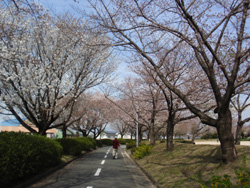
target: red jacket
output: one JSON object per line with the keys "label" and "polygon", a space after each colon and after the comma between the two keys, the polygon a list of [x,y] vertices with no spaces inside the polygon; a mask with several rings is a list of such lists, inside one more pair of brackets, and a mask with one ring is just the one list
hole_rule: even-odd
{"label": "red jacket", "polygon": [[113,141],[113,148],[116,149],[120,146],[120,144],[118,140],[116,139],[114,140]]}

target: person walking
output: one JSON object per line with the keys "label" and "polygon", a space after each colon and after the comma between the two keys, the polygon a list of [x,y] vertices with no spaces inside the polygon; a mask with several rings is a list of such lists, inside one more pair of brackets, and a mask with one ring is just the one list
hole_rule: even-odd
{"label": "person walking", "polygon": [[116,136],[115,139],[113,141],[113,159],[117,159],[118,157],[118,148],[120,145],[119,141],[118,140]]}

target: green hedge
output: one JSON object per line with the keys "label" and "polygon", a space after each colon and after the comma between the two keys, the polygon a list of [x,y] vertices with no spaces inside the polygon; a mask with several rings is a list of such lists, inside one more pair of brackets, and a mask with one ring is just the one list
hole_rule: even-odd
{"label": "green hedge", "polygon": [[76,140],[81,143],[82,150],[84,151],[88,151],[92,149],[96,149],[97,145],[96,141],[92,138],[88,137],[77,137],[72,139]]}
{"label": "green hedge", "polygon": [[[103,139],[99,140],[96,140],[99,147],[99,145],[103,146],[101,145],[112,146],[113,144],[113,139]],[[121,145],[126,145],[124,144],[128,145],[126,144],[131,144],[135,143],[135,141],[131,139],[125,139],[119,138],[118,140]]]}
{"label": "green hedge", "polygon": [[126,144],[126,148],[129,149],[137,147],[136,146],[136,145],[135,141],[131,142],[130,142]]}
{"label": "green hedge", "polygon": [[82,154],[82,146],[80,142],[74,139],[68,138],[62,138],[55,140],[60,143],[63,149],[63,155],[68,155],[77,156]]}
{"label": "green hedge", "polygon": [[0,132],[0,178],[0,187],[8,187],[16,184],[23,179],[28,178],[44,170],[57,165],[61,162],[62,150],[61,145],[57,142],[51,139],[47,138],[43,136],[35,135],[29,135],[21,133],[7,132]]}
{"label": "green hedge", "polygon": [[102,147],[102,141],[100,140],[96,140],[97,145],[98,147]]}
{"label": "green hedge", "polygon": [[76,137],[74,138],[65,138],[57,139],[58,142],[62,145],[63,149],[63,154],[66,155],[70,155],[77,156],[82,154],[82,151],[88,151],[92,149],[96,149],[97,145],[97,143],[93,138],[87,137]]}
{"label": "green hedge", "polygon": [[97,142],[94,138],[88,137],[87,138],[91,143],[91,145],[92,149],[96,149],[98,145],[97,146]]}
{"label": "green hedge", "polygon": [[111,146],[113,145],[113,140],[111,139],[101,139],[102,145]]}
{"label": "green hedge", "polygon": [[217,133],[209,133],[209,132],[205,134],[200,138],[203,139],[217,139],[218,135],[217,137]]}
{"label": "green hedge", "polygon": [[183,143],[192,144],[193,144],[191,140],[175,140],[175,142]]}
{"label": "green hedge", "polygon": [[126,143],[135,143],[136,140],[134,139],[125,139],[126,141]]}
{"label": "green hedge", "polygon": [[119,138],[118,140],[120,144],[125,145],[127,143],[126,139]]}

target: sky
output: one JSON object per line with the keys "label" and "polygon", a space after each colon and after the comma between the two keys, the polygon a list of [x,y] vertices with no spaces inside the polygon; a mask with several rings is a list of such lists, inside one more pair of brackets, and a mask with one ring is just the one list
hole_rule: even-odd
{"label": "sky", "polygon": [[38,2],[50,10],[52,10],[60,13],[61,12],[69,11],[73,13],[75,12],[74,7],[87,10],[90,9],[90,6],[87,0],[77,0],[77,2],[76,2],[73,0],[36,0],[34,1]]}

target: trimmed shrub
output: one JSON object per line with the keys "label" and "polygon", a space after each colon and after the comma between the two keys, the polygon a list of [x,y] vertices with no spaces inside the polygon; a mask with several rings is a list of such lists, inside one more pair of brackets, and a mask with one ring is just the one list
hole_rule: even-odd
{"label": "trimmed shrub", "polygon": [[92,149],[96,149],[96,141],[93,139],[89,137],[77,137],[72,139],[76,140],[81,143],[82,150],[84,151],[88,151]]}
{"label": "trimmed shrub", "polygon": [[112,146],[113,144],[113,140],[111,139],[101,139],[102,144],[108,146]]}
{"label": "trimmed shrub", "polygon": [[97,147],[97,143],[95,139],[90,137],[86,137],[91,143],[92,145],[92,149],[96,149]]}
{"label": "trimmed shrub", "polygon": [[136,145],[135,141],[131,142],[130,142],[126,144],[126,148],[129,149],[137,147],[136,146]]}
{"label": "trimmed shrub", "polygon": [[57,165],[61,162],[62,148],[59,143],[51,139],[47,138],[43,136],[35,135],[29,135],[21,133],[9,132],[1,132],[0,135],[0,178],[0,187],[8,187],[16,184],[20,181],[31,176],[35,175],[44,170]]}
{"label": "trimmed shrub", "polygon": [[118,140],[121,145],[125,145],[127,142],[125,139],[119,138]]}
{"label": "trimmed shrub", "polygon": [[126,139],[126,143],[135,143],[135,140],[133,139]]}
{"label": "trimmed shrub", "polygon": [[136,149],[133,153],[133,155],[135,158],[136,159],[141,159],[146,156],[149,155],[153,147],[154,146],[150,145],[143,144],[141,145],[137,148]]}
{"label": "trimmed shrub", "polygon": [[191,140],[175,140],[176,142],[189,144],[193,144]]}
{"label": "trimmed shrub", "polygon": [[78,140],[70,138],[62,138],[55,140],[60,143],[63,149],[63,153],[64,155],[68,155],[77,156],[82,154],[82,145]]}
{"label": "trimmed shrub", "polygon": [[218,135],[217,137],[217,133],[209,133],[209,132],[205,134],[200,138],[203,139],[217,139]]}
{"label": "trimmed shrub", "polygon": [[96,140],[97,146],[98,147],[102,147],[102,140]]}

